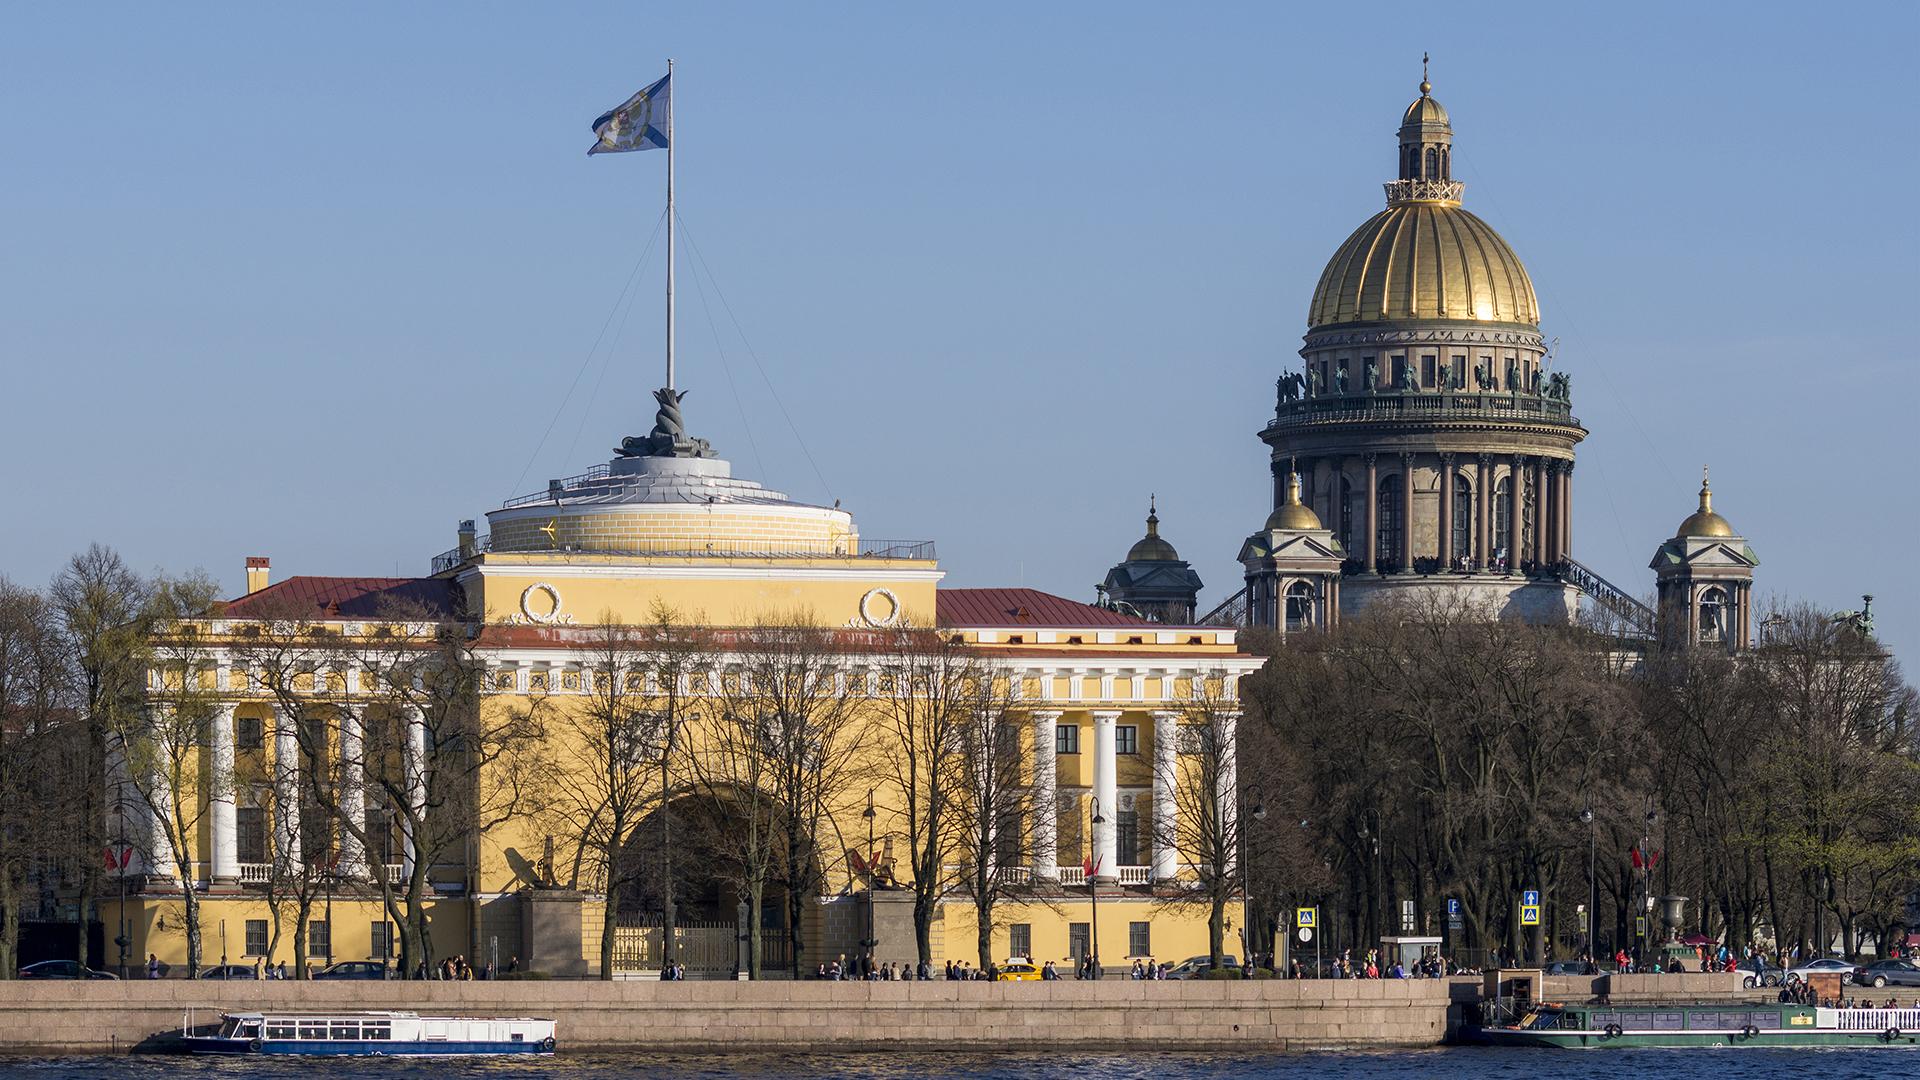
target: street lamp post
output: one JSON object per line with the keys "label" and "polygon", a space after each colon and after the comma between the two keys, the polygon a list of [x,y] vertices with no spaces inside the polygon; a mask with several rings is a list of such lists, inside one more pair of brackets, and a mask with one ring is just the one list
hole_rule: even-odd
{"label": "street lamp post", "polygon": [[[1090,976],[1097,981],[1102,975],[1098,949],[1097,898],[1096,878],[1100,869],[1098,865],[1099,854],[1096,850],[1092,861],[1092,872],[1087,873],[1087,884],[1089,891],[1091,915],[1090,920]],[[1107,821],[1101,814],[1097,795],[1090,798],[1093,815],[1091,821],[1094,826],[1104,825]]]}
{"label": "street lamp post", "polygon": [[[1238,838],[1239,842],[1243,897],[1242,927],[1243,945],[1242,970],[1244,978],[1252,978],[1253,956],[1252,925],[1250,919],[1250,866],[1247,859],[1247,830],[1241,829]],[[1264,820],[1267,813],[1263,804],[1256,804],[1250,814],[1256,822]]]}
{"label": "street lamp post", "polygon": [[1597,844],[1595,824],[1596,818],[1589,805],[1580,812],[1579,820],[1588,826],[1590,836],[1589,881],[1589,897],[1587,909],[1586,950],[1590,962],[1597,962],[1597,888],[1596,865]]}
{"label": "street lamp post", "polygon": [[875,799],[875,790],[870,787],[866,806],[863,812],[867,827],[867,841],[866,856],[867,862],[866,931],[862,943],[863,954],[861,975],[865,977],[873,969],[873,951],[877,943],[875,936],[874,891],[877,878],[876,869],[872,864],[874,857],[874,825],[876,816]]}
{"label": "street lamp post", "polygon": [[1653,904],[1651,892],[1652,858],[1649,848],[1652,829],[1659,818],[1650,795],[1644,817],[1645,824],[1640,846],[1640,853],[1643,871],[1643,894],[1641,924],[1647,928],[1639,933],[1640,963],[1645,963]]}

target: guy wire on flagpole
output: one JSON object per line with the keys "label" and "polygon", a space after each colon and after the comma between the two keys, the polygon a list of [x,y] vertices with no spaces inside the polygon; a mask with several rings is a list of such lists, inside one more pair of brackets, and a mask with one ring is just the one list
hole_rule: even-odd
{"label": "guy wire on flagpole", "polygon": [[676,142],[673,117],[677,88],[672,82],[674,59],[668,58],[668,105],[666,121],[667,162],[666,309],[666,389],[670,391],[675,387],[675,267],[674,156]]}

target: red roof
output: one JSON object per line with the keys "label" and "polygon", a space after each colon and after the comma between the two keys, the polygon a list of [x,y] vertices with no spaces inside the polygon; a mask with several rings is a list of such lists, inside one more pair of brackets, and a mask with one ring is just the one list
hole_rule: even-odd
{"label": "red roof", "polygon": [[1025,625],[1074,627],[1155,625],[1146,620],[1028,588],[953,588],[937,590],[937,621],[944,626],[1000,627]]}
{"label": "red roof", "polygon": [[223,615],[231,619],[282,616],[322,618],[371,618],[390,613],[395,607],[418,608],[427,616],[452,617],[458,610],[451,581],[433,578],[384,578],[295,576],[227,603]]}

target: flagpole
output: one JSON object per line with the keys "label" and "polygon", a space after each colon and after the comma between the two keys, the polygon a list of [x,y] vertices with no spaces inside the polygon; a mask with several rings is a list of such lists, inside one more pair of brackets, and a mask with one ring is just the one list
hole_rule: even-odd
{"label": "flagpole", "polygon": [[670,58],[668,62],[668,93],[669,103],[666,120],[667,154],[666,309],[666,389],[673,390],[675,383],[675,237],[674,156],[676,140],[674,133],[674,99],[678,90],[671,81],[675,61]]}

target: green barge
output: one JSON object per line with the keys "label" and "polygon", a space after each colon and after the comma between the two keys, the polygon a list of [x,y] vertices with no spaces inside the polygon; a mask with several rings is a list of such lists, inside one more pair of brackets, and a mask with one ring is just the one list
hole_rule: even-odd
{"label": "green barge", "polygon": [[1920,1041],[1920,1008],[1829,1008],[1805,1005],[1722,1002],[1718,1003],[1587,1005],[1533,1004],[1509,1023],[1500,1023],[1493,1017],[1469,1035],[1488,1045],[1577,1048],[1719,1046],[1911,1046]]}

